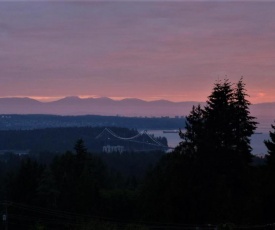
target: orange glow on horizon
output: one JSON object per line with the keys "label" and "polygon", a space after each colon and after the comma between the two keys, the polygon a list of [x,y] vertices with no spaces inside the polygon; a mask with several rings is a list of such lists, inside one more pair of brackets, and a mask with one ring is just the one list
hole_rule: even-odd
{"label": "orange glow on horizon", "polygon": [[[210,95],[204,96],[195,95],[197,96],[192,98],[191,94],[189,98],[180,96],[177,97],[176,95],[163,97],[159,96],[137,97],[132,97],[114,96],[110,96],[90,95],[77,95],[79,96],[75,96],[82,99],[97,98],[107,97],[113,100],[120,101],[120,100],[129,99],[134,99],[132,98],[139,99],[145,101],[150,101],[165,100],[173,102],[184,102],[189,101],[200,102],[204,102],[208,99],[206,98]],[[275,102],[275,99],[274,101],[275,96],[262,92],[258,92],[260,93],[255,93],[246,98],[253,104],[264,103],[266,103]],[[67,97],[71,97],[69,96],[25,96],[19,95],[21,96],[10,96],[0,97],[1,98],[29,98],[42,102],[52,102]]]}

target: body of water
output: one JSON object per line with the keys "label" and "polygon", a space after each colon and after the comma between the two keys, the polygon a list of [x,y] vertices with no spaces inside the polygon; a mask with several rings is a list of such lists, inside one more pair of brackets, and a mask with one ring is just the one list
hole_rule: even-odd
{"label": "body of water", "polygon": [[[264,144],[264,140],[268,140],[269,138],[269,134],[267,130],[265,129],[258,128],[256,132],[258,132],[256,134],[252,135],[251,140],[252,153],[256,155],[262,155],[266,154],[267,150]],[[163,130],[147,130],[148,134],[154,134],[154,136],[161,136],[166,137],[168,142],[168,146],[173,147],[175,147],[183,140],[180,138],[178,133],[164,133]]]}

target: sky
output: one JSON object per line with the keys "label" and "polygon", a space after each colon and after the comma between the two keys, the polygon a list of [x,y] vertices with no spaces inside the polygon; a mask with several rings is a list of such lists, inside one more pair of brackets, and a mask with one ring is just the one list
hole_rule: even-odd
{"label": "sky", "polygon": [[237,82],[243,75],[249,99],[253,103],[268,102],[275,101],[275,2],[269,1],[159,1],[155,0],[134,2],[128,1],[14,1],[10,2],[0,1],[0,97],[30,97],[44,101],[70,96],[91,97],[110,97],[115,99],[130,98],[138,98],[151,101],[162,99],[173,101],[205,101],[211,92],[214,83],[219,79],[228,78],[232,83]]}

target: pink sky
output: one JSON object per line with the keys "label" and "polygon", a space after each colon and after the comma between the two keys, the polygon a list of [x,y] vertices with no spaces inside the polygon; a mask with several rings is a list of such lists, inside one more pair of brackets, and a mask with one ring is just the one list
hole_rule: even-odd
{"label": "pink sky", "polygon": [[0,97],[21,96],[33,97],[37,99],[48,100],[74,95],[85,97],[96,97],[105,96],[115,98],[133,97],[148,100],[165,99],[173,101],[205,101],[210,93],[215,80],[227,77],[233,82],[237,82],[243,75],[250,97],[250,101],[254,103],[275,101],[275,2],[259,2],[211,1],[188,2],[184,1],[170,2],[159,1],[147,2],[87,2],[70,1],[66,2],[51,1],[45,2],[28,2],[0,2]]}

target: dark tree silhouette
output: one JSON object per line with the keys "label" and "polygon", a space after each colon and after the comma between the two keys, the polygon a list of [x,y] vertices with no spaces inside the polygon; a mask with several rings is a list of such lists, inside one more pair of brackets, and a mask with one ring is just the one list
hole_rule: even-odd
{"label": "dark tree silhouette", "polygon": [[200,105],[196,106],[193,106],[191,111],[189,115],[186,118],[186,122],[185,126],[186,130],[184,133],[180,130],[179,134],[180,136],[183,140],[176,149],[183,154],[187,153],[191,154],[195,156],[198,152],[198,149],[202,148],[201,143],[204,126],[204,119],[203,114],[204,112]]}
{"label": "dark tree silhouette", "polygon": [[[249,102],[247,101],[244,86],[242,79],[235,86],[227,79],[216,82],[204,108],[199,106],[193,107],[190,113],[186,118],[186,131],[179,134],[184,139],[175,150],[175,151],[164,158],[153,171],[144,187],[146,206],[155,220],[163,220],[182,221],[186,223],[225,222],[231,221],[240,223],[247,218],[243,215],[251,206],[249,201],[250,193],[249,174],[251,150],[249,138],[253,133],[256,127],[256,123],[253,118],[249,114]],[[155,205],[149,201],[159,202],[158,207],[154,210]]]}
{"label": "dark tree silhouette", "polygon": [[236,154],[247,163],[251,162],[252,155],[251,154],[250,137],[255,131],[257,122],[256,122],[254,117],[250,116],[249,107],[250,103],[246,98],[247,96],[242,77],[234,88],[227,78],[223,82],[219,80],[214,85],[214,87],[206,103],[205,109],[199,106],[195,107],[194,106],[186,120],[186,133],[179,133],[184,140],[180,145],[182,151],[187,147],[191,148],[194,152],[198,153],[202,150],[204,152],[208,152],[207,158],[209,158],[209,154],[213,153],[216,159],[216,153],[220,155],[224,153],[229,152]]}
{"label": "dark tree silhouette", "polygon": [[223,149],[231,149],[233,140],[232,125],[232,112],[234,112],[232,103],[233,97],[232,99],[233,92],[232,85],[227,79],[223,82],[219,81],[215,83],[214,87],[212,92],[208,98],[207,104],[204,110],[205,125],[204,123],[206,133],[204,138],[207,140],[207,145],[211,150],[211,151]]}
{"label": "dark tree silhouette", "polygon": [[268,151],[265,157],[267,163],[264,177],[263,186],[264,190],[263,201],[263,215],[267,222],[270,222],[274,220],[274,213],[273,211],[275,207],[275,199],[274,195],[275,191],[275,186],[274,182],[275,178],[275,125],[271,124],[272,129],[269,133],[270,140],[265,140],[264,143],[266,146]]}
{"label": "dark tree silhouette", "polygon": [[78,139],[74,147],[74,151],[75,150],[78,157],[85,157],[87,154],[87,148],[85,147],[83,139]]}
{"label": "dark tree silhouette", "polygon": [[247,162],[251,162],[252,156],[251,152],[250,139],[251,136],[254,132],[256,128],[257,122],[255,121],[255,117],[251,116],[250,114],[249,107],[251,103],[245,98],[249,96],[246,94],[245,85],[242,77],[237,84],[234,90],[233,98],[234,102],[233,103],[235,111],[234,114],[234,128],[235,134],[236,150],[240,153],[242,158]]}
{"label": "dark tree silhouette", "polygon": [[268,150],[268,152],[266,156],[267,162],[270,167],[274,167],[275,170],[275,125],[271,125],[272,129],[273,130],[269,132],[270,140],[265,140],[264,142]]}

